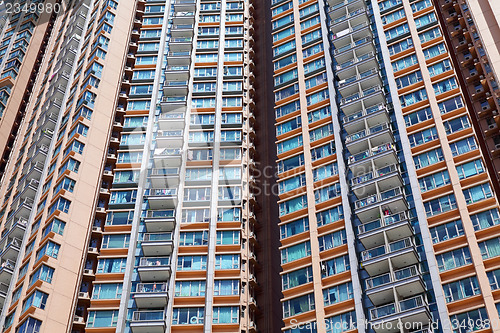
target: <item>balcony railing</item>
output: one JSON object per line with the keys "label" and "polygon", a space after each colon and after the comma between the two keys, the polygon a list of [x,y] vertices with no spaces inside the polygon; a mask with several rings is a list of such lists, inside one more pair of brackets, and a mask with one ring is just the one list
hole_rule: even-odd
{"label": "balcony railing", "polygon": [[367,150],[363,152],[359,153],[355,155],[349,156],[349,164],[352,164],[370,157],[373,156],[384,153],[385,152],[390,150],[394,150],[395,148],[394,144],[390,143],[388,143],[372,148],[371,150]]}
{"label": "balcony railing", "polygon": [[136,292],[139,293],[159,293],[166,292],[167,290],[167,283],[141,283],[137,284]]}
{"label": "balcony railing", "polygon": [[139,266],[142,267],[160,267],[169,266],[170,264],[170,257],[142,257],[139,262]]}
{"label": "balcony railing", "polygon": [[371,309],[370,310],[370,316],[372,320],[378,319],[402,312],[417,308],[423,306],[425,303],[422,295],[419,295],[408,299],[393,303]]}
{"label": "balcony railing", "polygon": [[355,207],[359,209],[359,208],[363,208],[380,202],[389,199],[399,196],[403,194],[402,189],[399,187],[389,190],[385,191],[379,194],[374,194],[362,199],[355,202]]}
{"label": "balcony railing", "polygon": [[337,4],[332,6],[329,8],[329,12],[333,11],[337,9],[352,3],[357,1],[359,0],[345,0]]}
{"label": "balcony railing", "polygon": [[169,209],[167,210],[148,210],[146,213],[146,218],[160,218],[158,219],[165,218],[174,218],[175,216],[175,210],[173,209]]}
{"label": "balcony railing", "polygon": [[155,168],[151,170],[151,175],[154,176],[174,176],[179,175],[179,168],[167,168],[159,169]]}
{"label": "balcony railing", "polygon": [[164,87],[181,87],[186,86],[188,85],[188,81],[167,81],[165,82],[164,83]]}
{"label": "balcony railing", "polygon": [[189,70],[189,66],[182,66],[168,65],[170,66],[166,66],[166,71],[187,71]]}
{"label": "balcony railing", "polygon": [[161,321],[165,319],[165,314],[163,310],[158,310],[156,311],[134,311],[133,314],[132,320],[135,321],[143,322],[150,321]]}
{"label": "balcony railing", "polygon": [[336,24],[347,20],[352,17],[356,16],[358,14],[366,11],[366,9],[364,8],[360,8],[356,10],[333,20],[330,25],[330,27]]}
{"label": "balcony railing", "polygon": [[382,245],[374,248],[363,251],[361,255],[362,260],[367,260],[382,256],[394,252],[407,248],[412,247],[414,244],[412,238],[408,237],[391,243]]}
{"label": "balcony railing", "polygon": [[360,75],[355,75],[346,79],[339,81],[339,87],[344,87],[358,80],[360,80],[370,76],[376,73],[378,73],[378,70],[375,68],[373,68],[371,69],[359,74]]}
{"label": "balcony railing", "polygon": [[[179,51],[177,52],[173,51],[169,51],[167,54],[168,57],[188,57],[192,54],[191,53],[190,51]],[[182,38],[183,40],[186,39],[192,39],[190,38]],[[180,38],[174,38],[177,39],[182,39]]]}
{"label": "balcony railing", "polygon": [[381,86],[377,85],[366,89],[360,92],[351,95],[345,98],[341,99],[341,105],[342,105],[355,101],[359,99],[370,95],[374,93],[382,90]]}
{"label": "balcony railing", "polygon": [[402,280],[419,275],[420,275],[420,271],[416,265],[408,267],[392,272],[394,273],[387,273],[370,278],[365,281],[366,285],[366,289],[371,289],[393,282],[401,281]]}
{"label": "balcony railing", "polygon": [[389,174],[398,170],[398,166],[396,164],[392,164],[375,170],[371,172],[370,172],[356,177],[352,179],[351,180],[351,185],[354,186],[358,185],[379,177]]}
{"label": "balcony railing", "polygon": [[182,152],[180,148],[166,148],[161,151],[161,152],[156,154],[156,155],[167,156],[174,156],[181,155]]}
{"label": "balcony railing", "polygon": [[[349,44],[336,49],[333,51],[334,55],[337,55],[348,50],[356,47],[362,44],[369,42],[372,39],[369,37],[365,37],[361,39],[360,39]],[[342,67],[342,66],[347,63],[343,63],[345,64],[337,65],[337,70],[345,68],[347,66]],[[358,58],[358,60],[350,60],[353,62],[350,64],[354,64],[356,62],[363,61]],[[369,53],[373,54],[373,51]]]}
{"label": "balcony railing", "polygon": [[368,222],[358,226],[358,230],[359,234],[361,234],[387,226],[408,219],[408,215],[407,212],[403,212],[395,214],[383,217],[383,218]]}
{"label": "balcony railing", "polygon": [[165,189],[151,189],[149,195],[150,196],[177,196],[177,188],[169,188]]}
{"label": "balcony railing", "polygon": [[372,134],[374,134],[380,132],[389,128],[389,125],[385,123],[374,126],[368,129],[363,130],[353,134],[346,137],[346,143],[349,143],[363,138]]}
{"label": "balcony railing", "polygon": [[172,241],[172,233],[170,232],[164,232],[160,233],[145,233],[143,237],[143,241],[146,242],[155,242],[168,241]]}
{"label": "balcony railing", "polygon": [[157,138],[161,138],[178,137],[182,137],[183,133],[183,130],[171,130],[169,131],[158,131],[157,134]]}
{"label": "balcony railing", "polygon": [[361,111],[343,118],[343,122],[344,124],[350,122],[381,110],[385,110],[385,105],[383,104],[378,104]]}
{"label": "balcony railing", "polygon": [[365,22],[363,22],[353,27],[340,31],[333,35],[333,38],[338,39],[346,36],[351,33],[362,29],[368,26],[369,25]]}

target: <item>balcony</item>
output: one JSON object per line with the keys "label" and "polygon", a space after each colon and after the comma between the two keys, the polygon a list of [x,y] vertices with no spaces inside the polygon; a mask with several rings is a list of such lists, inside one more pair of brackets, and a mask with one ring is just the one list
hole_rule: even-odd
{"label": "balcony", "polygon": [[[371,86],[377,84],[380,80],[378,74],[379,72],[377,68],[373,68],[366,70],[362,68],[360,69],[363,70],[360,74],[355,74],[351,76],[346,77],[345,79],[341,79],[338,84],[341,94],[343,94],[344,88],[348,87],[353,84],[357,82],[362,82],[364,83],[371,82]],[[346,76],[350,74],[352,73],[346,73]]]}
{"label": "balcony", "polygon": [[9,260],[4,260],[0,266],[0,283],[7,284],[7,286],[10,282],[16,262]]}
{"label": "balcony", "polygon": [[407,298],[425,292],[425,285],[422,279],[422,274],[416,265],[401,269],[366,279],[366,294],[375,306],[381,305],[390,301],[394,301],[394,288],[399,297]]}
{"label": "balcony", "polygon": [[12,224],[8,223],[5,224],[5,228],[1,235],[1,238],[7,237],[16,238],[22,239],[24,235],[26,228],[28,222],[27,219],[21,218],[17,218],[19,219],[14,220]]}
{"label": "balcony", "polygon": [[352,5],[360,2],[360,0],[340,0],[342,1],[335,0],[332,0],[328,1],[329,8],[328,12],[331,13],[336,11],[347,6],[352,6]]}
{"label": "balcony", "polygon": [[7,241],[9,242],[4,246],[2,251],[0,254],[0,258],[4,260],[16,261],[17,257],[19,253],[22,242],[22,240],[17,238],[13,238]]}
{"label": "balcony", "polygon": [[35,162],[31,161],[30,163],[24,165],[23,168],[23,172],[26,176],[25,177],[29,179],[33,179],[40,180],[42,172],[43,172],[44,164],[41,162]]}
{"label": "balcony", "polygon": [[151,170],[150,179],[151,183],[154,188],[166,188],[175,187],[179,185],[179,168],[168,168],[156,169],[156,168]]}
{"label": "balcony", "polygon": [[412,237],[409,237],[369,249],[361,252],[361,260],[364,268],[372,277],[389,271],[389,260],[391,261],[392,267],[396,269],[419,263],[419,257]]}
{"label": "balcony", "polygon": [[373,146],[378,146],[390,142],[394,142],[391,128],[388,123],[383,123],[381,124],[377,124],[368,128],[349,135],[345,138],[346,146],[350,153],[354,155],[362,151],[367,149],[369,142]]}
{"label": "balcony", "polygon": [[168,65],[167,67],[166,65],[166,70],[165,75],[166,73],[166,77],[169,80],[188,81],[189,77],[189,72],[190,66],[172,66]]}
{"label": "balcony", "polygon": [[171,29],[171,33],[172,37],[176,38],[179,37],[192,37],[193,35],[193,31],[194,25],[192,24],[176,24],[178,25],[173,25]]}
{"label": "balcony", "polygon": [[375,101],[378,105],[378,103],[382,103],[384,100],[384,93],[382,87],[377,85],[363,90],[359,92],[353,94],[341,99],[340,104],[341,108],[342,107],[355,102],[362,99],[370,97],[378,96],[378,97]]}
{"label": "balcony", "polygon": [[188,81],[186,80],[170,80],[164,82],[163,87],[164,95],[167,96],[186,96],[188,93]]}
{"label": "balcony", "polygon": [[196,1],[194,0],[174,0],[173,3],[175,12],[176,11],[194,11],[196,7]]}
{"label": "balcony", "polygon": [[384,243],[384,234],[390,239],[400,239],[404,237],[409,237],[414,234],[414,230],[409,221],[409,211],[405,211],[391,215],[390,215],[362,224],[358,226],[358,237],[365,247],[366,248],[371,248]]}
{"label": "balcony", "polygon": [[360,19],[366,22],[367,22],[366,8],[361,4],[358,8],[353,10],[335,11],[331,11],[329,12],[331,21],[330,26],[332,30],[337,24],[355,19]]}
{"label": "balcony", "polygon": [[163,232],[161,233],[145,233],[141,244],[143,252],[145,256],[163,256],[170,255],[172,251],[173,247],[172,234],[171,232]]}
{"label": "balcony", "polygon": [[0,309],[4,308],[3,307],[7,296],[9,285],[4,283],[0,283]]}
{"label": "balcony", "polygon": [[130,324],[130,328],[133,333],[161,333],[165,332],[166,327],[165,314],[163,310],[157,310],[153,311],[134,311]]}
{"label": "balcony", "polygon": [[[190,47],[187,51],[169,51],[167,54],[167,61],[169,65],[180,66],[188,66],[191,62],[191,52],[189,51]],[[173,40],[191,40],[193,39],[189,37],[185,38],[179,37],[175,37],[177,38],[173,38]],[[173,50],[175,50],[178,43],[174,43],[174,46]],[[188,43],[191,44],[191,41]],[[171,45],[172,48],[172,42],[170,45]]]}
{"label": "balcony", "polygon": [[[355,202],[355,212],[361,221],[369,221],[374,219],[380,212],[380,208],[382,207],[384,211],[393,212],[400,211],[409,209],[405,198],[405,194],[400,186],[392,189],[380,189],[381,192],[369,195]],[[368,189],[365,193],[369,193],[373,191],[377,191],[375,186],[371,186],[372,190]]]}
{"label": "balcony", "polygon": [[146,282],[152,281],[153,282],[163,282],[168,280],[171,274],[170,257],[142,257],[137,268],[141,281]]}
{"label": "balcony", "polygon": [[384,181],[384,185],[390,188],[400,186],[402,185],[402,181],[399,175],[400,170],[397,164],[393,164],[386,166],[382,167],[361,175],[358,175],[351,179],[351,185],[355,195],[360,196],[366,192],[365,186],[372,184],[379,181]]}
{"label": "balcony", "polygon": [[185,114],[183,113],[164,113],[160,114],[158,119],[158,123],[160,130],[177,130],[184,129],[185,123]]}
{"label": "balcony", "polygon": [[150,208],[154,210],[157,209],[161,209],[176,208],[178,200],[177,197],[177,188],[165,188],[163,189],[151,189],[148,196],[148,200]]}
{"label": "balcony", "polygon": [[193,11],[176,11],[173,16],[172,18],[173,22],[174,25],[179,24],[194,24],[195,18],[195,12]]}
{"label": "balcony", "polygon": [[184,113],[186,111],[187,103],[187,97],[185,96],[164,96],[161,102],[161,106],[162,112],[174,112],[172,111]]}
{"label": "balcony", "polygon": [[35,147],[33,152],[29,158],[30,158],[32,162],[44,162],[47,156],[48,150],[49,152],[49,147],[45,145],[40,145],[42,146],[37,146]]}
{"label": "balcony", "polygon": [[136,292],[132,295],[135,301],[138,308],[161,308],[167,305],[168,301],[167,283],[139,283],[136,288]]}
{"label": "balcony", "polygon": [[148,232],[156,232],[173,231],[175,224],[175,209],[169,210],[148,210],[144,219],[145,226]]}
{"label": "balcony", "polygon": [[183,130],[169,130],[167,131],[158,131],[157,133],[156,140],[156,144],[157,148],[181,148],[183,143]]}
{"label": "balcony", "polygon": [[158,148],[154,150],[153,160],[155,168],[176,167],[180,167],[182,160],[182,152],[180,148],[175,148],[171,149],[167,148]]}
{"label": "balcony", "polygon": [[[428,323],[430,319],[430,315],[427,304],[422,295],[411,298],[370,309],[371,324],[373,325],[375,332],[400,332],[397,328],[397,322],[400,321],[404,324],[409,323],[411,328],[411,323],[422,323],[422,325]],[[392,323],[393,330],[388,330],[387,327]]]}
{"label": "balcony", "polygon": [[351,170],[354,174],[360,174],[369,168],[365,166],[373,160],[377,165],[388,165],[395,164],[399,163],[396,153],[396,148],[393,143],[388,143],[378,146],[376,146],[370,149],[354,155],[348,156],[348,165]]}
{"label": "balcony", "polygon": [[20,199],[16,207],[13,210],[11,214],[10,212],[7,218],[8,219],[13,216],[15,217],[13,218],[21,218],[28,219],[34,203],[33,199],[29,198],[23,198],[25,199]]}

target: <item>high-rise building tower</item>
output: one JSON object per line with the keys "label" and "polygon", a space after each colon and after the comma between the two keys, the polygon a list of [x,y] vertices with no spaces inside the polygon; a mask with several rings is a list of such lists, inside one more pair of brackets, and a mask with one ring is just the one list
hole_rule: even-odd
{"label": "high-rise building tower", "polygon": [[498,75],[500,71],[500,8],[491,0],[273,0],[269,2],[201,0],[123,0],[25,1],[4,4],[5,20],[0,23],[0,196],[0,324],[3,332],[114,332],[118,333],[209,332],[331,333],[344,332],[500,332],[500,217],[499,212],[500,132]]}

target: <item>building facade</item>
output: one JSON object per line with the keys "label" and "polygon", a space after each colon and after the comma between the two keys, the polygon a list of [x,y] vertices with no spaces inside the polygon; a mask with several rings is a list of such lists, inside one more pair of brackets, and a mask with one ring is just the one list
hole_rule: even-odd
{"label": "building facade", "polygon": [[500,152],[498,72],[500,67],[498,5],[489,0],[273,0],[269,2],[197,0],[86,0],[36,3],[36,10],[8,13],[0,35],[0,105],[1,193],[0,222],[0,322],[3,332],[287,332],[500,332],[500,244],[499,185]]}

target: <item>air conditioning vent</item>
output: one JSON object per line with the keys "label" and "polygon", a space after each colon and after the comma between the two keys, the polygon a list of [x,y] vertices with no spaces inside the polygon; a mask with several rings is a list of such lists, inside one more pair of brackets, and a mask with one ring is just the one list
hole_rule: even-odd
{"label": "air conditioning vent", "polygon": [[488,109],[490,107],[488,106],[482,106],[482,110],[484,111]]}

